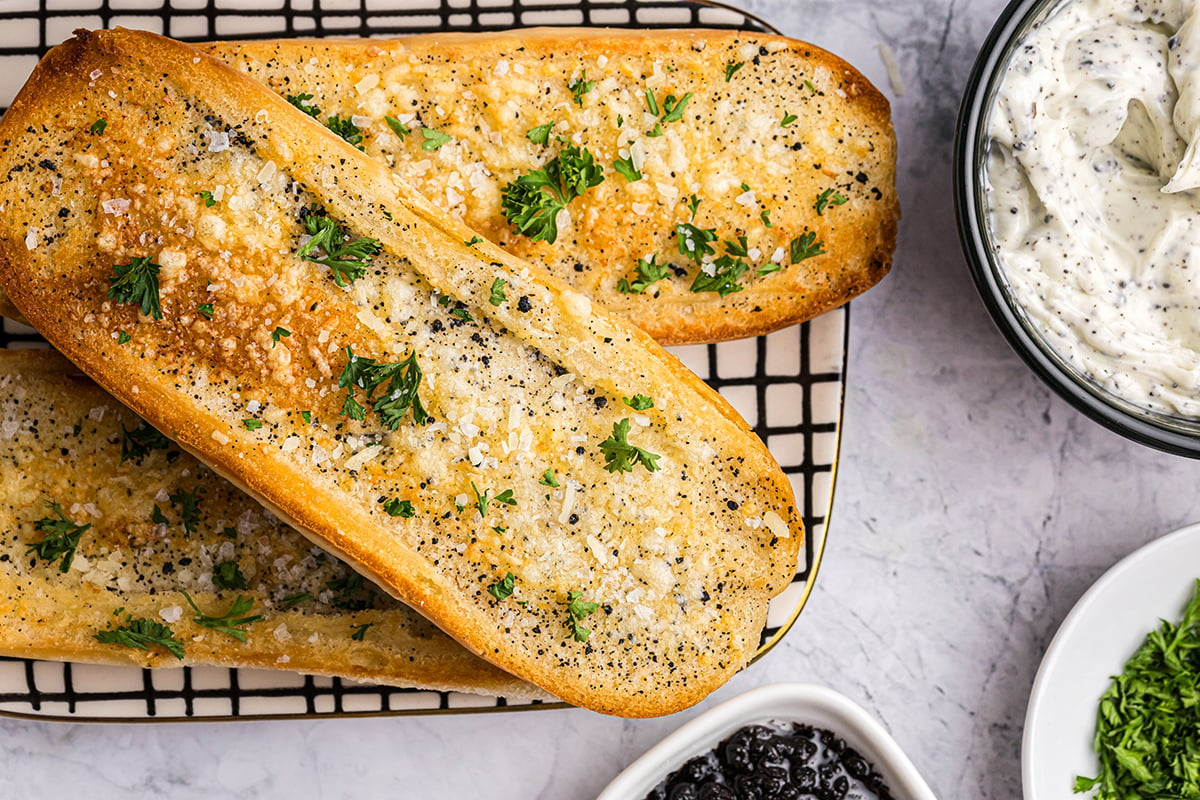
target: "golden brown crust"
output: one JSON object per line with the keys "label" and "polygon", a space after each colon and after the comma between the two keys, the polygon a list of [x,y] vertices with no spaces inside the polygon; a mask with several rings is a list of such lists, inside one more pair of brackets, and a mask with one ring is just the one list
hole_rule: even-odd
{"label": "golden brown crust", "polygon": [[[817,316],[866,291],[889,272],[896,241],[899,207],[894,181],[895,144],[887,100],[849,64],[820,48],[780,37],[712,31],[618,31],[533,29],[514,34],[432,34],[395,40],[302,40],[212,43],[206,51],[286,94],[313,93],[312,104],[327,113],[357,118],[367,132],[363,146],[446,211],[458,211],[469,226],[511,251],[545,265],[554,275],[634,321],[663,345],[711,342],[764,334]],[[623,185],[610,166],[619,155],[607,140],[580,131],[583,141],[608,167],[609,188],[585,195],[575,206],[591,228],[553,245],[533,243],[514,234],[500,210],[498,188],[528,167],[524,129],[515,122],[573,114],[575,106],[552,102],[545,91],[515,96],[514,130],[504,130],[506,147],[490,151],[480,129],[496,121],[483,100],[464,101],[463,86],[435,71],[438,64],[453,65],[454,71],[485,82],[501,60],[551,64],[550,76],[580,72],[603,55],[607,70],[633,84],[629,70],[653,70],[653,64],[688,55],[707,71],[685,87],[722,93],[721,75],[730,53],[748,45],[774,48],[767,63],[742,63],[737,90],[752,101],[745,113],[769,116],[779,109],[801,110],[807,103],[804,76],[820,72],[839,90],[815,95],[824,107],[794,124],[798,133],[824,117],[841,125],[838,147],[815,153],[811,140],[803,162],[786,169],[776,163],[759,178],[755,211],[727,202],[720,208],[702,205],[701,226],[715,228],[719,240],[746,234],[765,262],[798,231],[819,231],[827,254],[790,266],[767,278],[747,278],[750,289],[723,299],[714,292],[694,294],[686,290],[691,279],[670,278],[682,286],[634,296],[617,290],[620,279],[633,280],[632,264],[656,249],[662,262],[679,257],[671,232],[682,211],[657,203],[639,215],[628,202],[614,204],[611,189]],[[385,126],[383,110],[406,117],[412,105],[384,106],[350,88],[367,76],[401,71],[412,63],[427,65],[420,88],[407,85],[408,74],[390,79],[388,99],[415,92],[424,108],[451,108],[450,130],[489,175],[476,192],[457,182],[462,166],[431,157],[416,140],[401,142]],[[693,125],[682,140],[696,156],[685,165],[695,172],[717,152],[729,174],[759,175],[760,167],[750,148],[725,149],[710,125]],[[812,203],[790,201],[834,186],[845,189],[852,202],[827,219],[815,213]],[[816,161],[823,161],[819,186],[799,175]],[[772,212],[775,228],[769,230],[758,216],[764,207]],[[620,112],[604,104],[599,128]],[[771,93],[780,83],[778,73],[792,77],[783,92]],[[681,171],[674,182],[687,186],[695,181]],[[12,314],[0,291],[0,314]],[[567,79],[546,77],[556,87]],[[789,198],[778,206],[767,198]],[[691,49],[703,41],[700,56]]]}
{"label": "golden brown crust", "polygon": [[[0,351],[0,572],[0,655],[143,666],[207,665],[285,669],[400,686],[492,694],[508,697],[544,697],[542,692],[472,655],[419,615],[367,584],[352,589],[346,580],[352,574],[192,458],[167,445],[134,454],[126,437],[143,437],[142,421],[78,372],[77,368],[53,351]],[[183,646],[184,659],[177,659],[158,646],[142,650],[96,641],[96,633],[127,624],[127,616],[166,624]],[[46,504],[56,502],[73,524],[85,525],[67,572],[60,571],[61,560],[43,560],[28,549],[49,534],[35,529],[36,520],[56,518]],[[208,614],[222,615],[239,596],[254,602],[244,615],[264,618],[244,626],[246,642],[196,625],[183,596],[185,590]],[[185,497],[196,498],[196,517],[186,528],[180,510]],[[222,566],[237,565],[225,583],[215,577]]]}
{"label": "golden brown crust", "polygon": [[[632,716],[668,713],[698,701],[748,661],[755,651],[769,598],[787,586],[803,531],[788,479],[730,406],[641,332],[591,305],[586,298],[487,243],[467,246],[472,231],[444,215],[386,170],[253,81],[185,46],[150,34],[115,31],[83,34],[47,56],[0,124],[1,282],[26,318],[96,381],[289,523],[417,609],[477,654],[577,705]],[[361,422],[342,417],[352,353],[391,364],[415,353],[425,374],[419,396],[437,422],[419,426],[408,411],[393,428],[371,409]],[[314,204],[356,236],[370,236],[383,246],[364,275],[343,290],[325,268],[300,258],[302,214]],[[161,265],[161,320],[109,295],[114,269],[148,257]],[[661,471],[608,472],[601,444],[621,419],[631,425],[630,442],[662,457]],[[385,499],[410,499],[417,513],[408,520],[383,513]],[[517,577],[515,595],[499,601],[488,592],[509,571]],[[653,395],[656,406],[638,414],[621,402],[638,394]],[[198,200],[207,185],[226,190],[213,207]],[[556,488],[538,484],[547,467],[563,479]],[[88,132],[98,118],[107,121],[103,134]],[[499,278],[507,296],[492,303]]]}
{"label": "golden brown crust", "polygon": [[[862,75],[839,57],[804,42],[774,36],[723,31],[626,31],[555,28],[488,34],[431,34],[395,40],[297,40],[211,44],[206,51],[287,95],[311,94],[310,106],[360,124],[365,151],[388,164],[439,207],[457,214],[473,229],[632,320],[663,344],[710,342],[768,333],[834,308],[876,284],[890,268],[900,212],[895,186],[895,141],[888,102]],[[515,233],[501,212],[501,187],[557,152],[556,135],[587,148],[605,168],[606,180],[569,205],[569,220],[555,243],[536,242]],[[739,280],[746,289],[726,296],[689,290],[701,268],[679,253],[675,225],[687,222],[716,231],[715,257],[724,252],[719,242],[747,236],[751,269]],[[657,91],[656,100],[692,93],[683,119],[660,126],[662,136],[649,136],[645,89]],[[620,280],[635,281],[634,265],[651,254],[678,271],[640,295],[618,291]],[[612,167],[635,140],[644,151],[644,178],[631,184]],[[791,265],[789,242],[811,231],[825,253]],[[418,122],[454,137],[453,142],[433,152],[422,149]],[[529,128],[557,120],[548,148],[526,140]],[[847,202],[816,212],[816,199],[827,189]],[[567,87],[584,75],[596,85],[576,101]],[[406,122],[414,132],[402,140],[389,128],[385,116]],[[693,193],[702,202],[693,216],[686,203]],[[726,80],[726,66],[741,66]]]}
{"label": "golden brown crust", "polygon": [[18,322],[24,323],[24,320],[19,311],[11,302],[4,291],[0,288],[0,317],[8,318]]}

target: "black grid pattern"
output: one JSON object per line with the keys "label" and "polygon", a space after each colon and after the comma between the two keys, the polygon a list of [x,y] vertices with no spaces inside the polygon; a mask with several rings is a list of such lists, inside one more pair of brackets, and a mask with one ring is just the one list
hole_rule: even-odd
{"label": "black grid pattern", "polygon": [[[285,0],[281,8],[254,10],[232,0],[155,0],[126,9],[119,0],[11,0],[0,7],[0,71],[24,76],[48,47],[69,36],[74,27],[134,26],[190,40],[307,36],[382,36],[434,31],[484,31],[531,25],[600,25],[612,27],[697,27],[771,30],[767,24],[736,9],[682,0]],[[547,706],[539,701],[512,701],[432,691],[377,686],[283,672],[202,667],[156,671],[0,658],[0,715],[72,719],[188,719],[390,714],[506,710]],[[825,537],[839,433],[849,311],[847,307],[768,337],[677,349],[677,354],[700,376],[731,400],[762,437],[792,481],[807,530],[803,560],[788,591],[773,601],[760,654],[791,625],[808,595]],[[0,347],[45,347],[37,333],[7,319],[0,326]]]}
{"label": "black grid pattern", "polygon": [[64,40],[77,27],[103,28],[121,25],[149,30],[184,40],[241,39],[271,37],[322,36],[360,37],[401,35],[424,32],[483,31],[542,25],[572,25],[618,27],[695,27],[767,30],[770,26],[745,12],[715,4],[675,0],[285,0],[278,9],[266,1],[261,9],[248,8],[246,3],[229,0],[151,0],[145,3],[122,3],[117,0],[7,0],[0,8],[0,27],[26,27],[21,43],[0,47],[0,56],[41,56],[47,47]]}
{"label": "black grid pattern", "polygon": [[[0,715],[96,720],[239,718],[282,718],[300,716],[350,716],[395,715],[463,711],[519,710],[559,706],[539,699],[515,703],[499,698],[362,684],[336,678],[290,675],[283,681],[277,680],[283,673],[210,667],[187,667],[159,670],[123,668],[124,678],[115,682],[105,673],[84,682],[76,677],[83,672],[103,673],[114,668],[0,657],[0,687],[20,687],[19,691],[0,692]],[[102,681],[113,684],[100,689],[79,685]]]}

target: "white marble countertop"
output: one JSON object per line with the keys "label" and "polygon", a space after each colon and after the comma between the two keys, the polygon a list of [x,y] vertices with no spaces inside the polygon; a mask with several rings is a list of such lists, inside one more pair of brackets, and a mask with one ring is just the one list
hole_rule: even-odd
{"label": "white marble countertop", "polygon": [[[882,720],[942,798],[1019,798],[1019,748],[1026,702],[1040,657],[1058,625],[1082,592],[1111,564],[1148,540],[1200,518],[1200,463],[1158,453],[1107,433],[1056,398],[1024,367],[993,327],[970,281],[958,243],[952,204],[950,153],[959,96],[976,52],[1005,0],[754,0],[743,5],[791,34],[841,54],[865,72],[891,98],[900,144],[899,181],[905,216],[893,275],[853,305],[849,379],[841,465],[826,557],[812,599],[790,634],[767,657],[692,711],[661,720],[624,721],[575,710],[441,717],[222,724],[95,726],[0,720],[0,798],[36,798],[83,791],[88,798],[414,797],[560,800],[593,797],[623,766],[699,710],[756,685],[790,679],[836,687]],[[890,86],[878,44],[890,45],[899,63],[902,87]]]}

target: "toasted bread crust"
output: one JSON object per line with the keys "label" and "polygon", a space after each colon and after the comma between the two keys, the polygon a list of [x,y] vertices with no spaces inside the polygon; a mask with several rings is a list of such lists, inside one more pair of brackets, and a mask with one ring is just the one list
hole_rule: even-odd
{"label": "toasted bread crust", "polygon": [[[192,458],[170,445],[132,455],[126,437],[143,431],[140,420],[53,350],[0,351],[0,554],[0,655],[154,667],[188,665],[275,668],[393,685],[519,697],[545,697],[543,692],[473,656],[418,614],[368,584],[351,590],[345,580],[351,573]],[[35,529],[36,520],[56,517],[45,505],[56,502],[73,523],[85,526],[68,571],[28,550],[48,535]],[[157,646],[142,650],[96,641],[95,634],[126,624],[126,616],[166,623],[185,649],[181,660]],[[183,595],[186,590],[204,612],[220,616],[241,596],[254,602],[246,614],[265,618],[244,626],[246,642],[197,625]],[[188,527],[179,511],[184,495],[197,498],[198,517]],[[236,576],[225,583],[215,577],[221,565],[237,564]]]}
{"label": "toasted bread crust", "polygon": [[[890,269],[900,215],[894,177],[896,148],[888,101],[858,71],[837,56],[804,42],[771,35],[721,31],[627,31],[554,28],[487,34],[432,34],[385,41],[296,40],[208,44],[206,51],[289,96],[309,95],[323,122],[332,114],[359,123],[366,152],[388,164],[436,205],[459,216],[472,228],[509,251],[545,267],[559,279],[632,320],[662,344],[712,342],[767,333],[835,308],[874,285]],[[501,212],[501,189],[520,175],[544,164],[559,150],[559,135],[593,153],[608,177],[569,205],[569,221],[552,245],[517,234]],[[701,268],[679,253],[675,225],[688,222],[716,232],[716,256],[724,252],[719,242],[745,236],[752,253],[741,291],[727,295],[689,290]],[[692,94],[681,120],[660,125],[661,136],[650,136],[645,90],[656,91],[656,100]],[[652,254],[677,271],[640,294],[619,291],[620,280],[634,281],[637,261]],[[643,180],[630,182],[612,167],[615,160],[629,157],[631,141],[644,151]],[[809,231],[825,253],[792,265],[788,244]],[[434,151],[423,150],[418,121],[455,139]],[[556,121],[547,147],[527,140],[529,128]],[[816,199],[828,189],[846,200],[818,213]],[[388,127],[386,115],[409,123],[413,132],[402,139]],[[596,85],[575,99],[569,86],[585,76]],[[694,215],[686,204],[691,194],[702,202]],[[726,80],[726,66],[742,65]]]}
{"label": "toasted bread crust", "polygon": [[[178,43],[150,34],[114,30],[81,35],[48,54],[1,123],[0,280],[26,318],[99,384],[298,529],[425,615],[470,650],[571,703],[630,717],[669,713],[701,700],[754,655],[769,599],[789,583],[803,530],[788,479],[728,404],[644,334],[493,245],[467,243],[472,231],[441,213],[388,171],[252,80]],[[437,423],[420,426],[408,411],[393,429],[371,410],[361,422],[344,416],[352,354],[391,364],[415,354],[425,374],[419,395]],[[339,289],[324,267],[296,257],[304,224],[298,211],[315,206],[343,224],[350,235],[373,237],[383,248],[361,278]],[[162,320],[110,295],[116,268],[138,258],[158,259]],[[601,442],[625,419],[631,443],[663,458],[659,471],[608,472]],[[510,571],[518,578],[515,596],[499,601],[487,590]],[[410,499],[417,512],[409,520],[383,513],[385,499]],[[621,402],[640,393],[654,396],[656,407],[637,414]],[[214,208],[197,198],[207,184],[228,189]],[[563,478],[555,488],[538,485],[547,468]],[[97,118],[107,121],[104,134],[88,133]],[[493,303],[499,279],[508,295]]]}

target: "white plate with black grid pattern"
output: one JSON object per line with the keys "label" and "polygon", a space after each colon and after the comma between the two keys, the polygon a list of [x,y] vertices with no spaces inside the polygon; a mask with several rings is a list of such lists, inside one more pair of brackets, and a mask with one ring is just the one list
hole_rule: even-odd
{"label": "white plate with black grid pattern", "polygon": [[[309,36],[383,36],[443,30],[476,31],[539,25],[590,25],[620,27],[694,27],[772,30],[764,21],[730,7],[677,0],[0,0],[0,107],[6,107],[45,50],[80,28],[128,26],[193,40]],[[537,701],[507,701],[503,698],[379,686],[273,670],[188,667],[158,670],[0,658],[0,715],[59,720],[198,720],[518,710],[548,706]],[[825,541],[839,449],[849,312],[848,305],[807,323],[766,336],[718,344],[672,348],[685,364],[723,394],[754,427],[791,480],[807,528],[806,540],[792,585],[772,601],[758,654],[765,653],[785,634],[802,610],[814,583]],[[38,347],[46,344],[30,329],[6,319],[0,329],[0,347]]]}

